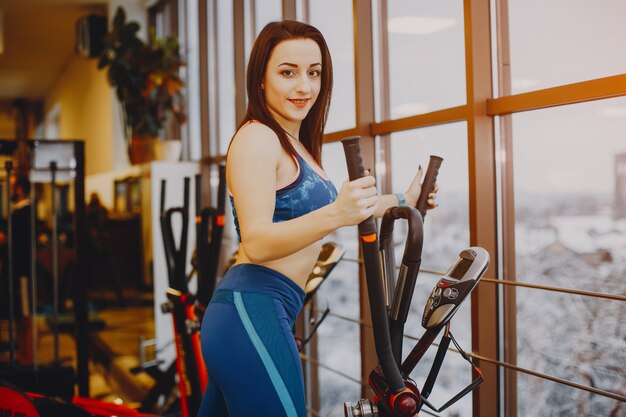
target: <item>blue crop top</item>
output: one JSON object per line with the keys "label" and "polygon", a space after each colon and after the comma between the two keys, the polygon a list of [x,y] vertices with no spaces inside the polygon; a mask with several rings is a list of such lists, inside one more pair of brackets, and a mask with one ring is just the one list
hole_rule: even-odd
{"label": "blue crop top", "polygon": [[[290,220],[296,218],[327,205],[333,202],[337,196],[337,192],[332,182],[323,178],[308,165],[300,155],[296,153],[295,157],[298,167],[298,174],[295,180],[291,184],[276,191],[276,195],[275,208],[273,218],[274,223]],[[238,219],[232,195],[230,198],[235,226],[239,241],[241,243],[241,238]]]}

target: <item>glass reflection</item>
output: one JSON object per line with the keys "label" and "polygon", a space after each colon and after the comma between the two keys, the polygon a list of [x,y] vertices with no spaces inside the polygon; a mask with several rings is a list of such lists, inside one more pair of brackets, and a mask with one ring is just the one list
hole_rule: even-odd
{"label": "glass reflection", "polygon": [[388,5],[388,30],[390,109],[392,119],[425,113],[465,104],[466,99],[463,1],[418,2],[409,0],[389,0]]}

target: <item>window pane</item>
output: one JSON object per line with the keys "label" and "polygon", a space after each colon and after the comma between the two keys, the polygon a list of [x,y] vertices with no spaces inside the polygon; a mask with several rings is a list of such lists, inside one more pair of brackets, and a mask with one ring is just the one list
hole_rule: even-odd
{"label": "window pane", "polygon": [[217,50],[219,59],[210,67],[214,68],[217,67],[218,73],[218,91],[219,133],[219,153],[225,154],[231,139],[235,132],[236,123],[235,118],[234,73],[234,59],[233,52],[234,48],[233,39],[233,13],[232,2],[227,0],[218,0],[218,17],[217,21],[218,35]]}
{"label": "window pane", "polygon": [[[617,301],[523,288],[517,288],[518,363],[521,367],[583,385],[616,393],[622,393],[624,384],[624,364],[626,360],[626,327],[620,318],[626,317],[626,303]],[[553,416],[605,416],[618,415],[619,403],[612,399],[539,378],[518,373],[518,407],[520,416],[546,415]],[[623,268],[619,275],[623,292]]]}
{"label": "window pane", "polygon": [[352,4],[352,0],[318,0],[309,3],[311,24],[318,28],[324,36],[329,47],[333,63],[334,81],[331,106],[325,132],[328,133],[352,128],[356,125],[354,59],[354,46]]}
{"label": "window pane", "polygon": [[596,1],[576,0],[509,0],[510,43],[512,92],[518,93],[624,73],[626,66],[626,55],[623,50],[623,46],[626,42],[626,26],[623,21],[626,14],[626,3],[622,0],[600,0]]}
{"label": "window pane", "polygon": [[435,1],[389,0],[388,5],[389,74],[391,117],[398,118],[466,104],[466,96],[463,1]]}
{"label": "window pane", "polygon": [[267,23],[274,21],[281,20],[282,18],[282,0],[264,0],[261,2],[257,1],[255,4],[256,8],[255,25],[256,23],[256,36],[260,32]]}
{"label": "window pane", "polygon": [[[469,206],[466,123],[456,123],[392,134],[391,143],[392,166],[391,170],[393,191],[403,192],[414,177],[419,164],[426,172],[429,155],[436,155],[444,158],[437,182],[440,187],[437,198],[439,207],[428,212],[424,224],[424,243],[422,257],[422,271],[418,276],[412,304],[405,328],[405,336],[422,337],[424,330],[421,326],[423,310],[429,295],[443,273],[452,265],[461,251],[469,246]],[[471,366],[457,354],[449,352],[445,360],[437,383],[430,399],[434,405],[441,406],[471,382]],[[452,332],[463,348],[471,350],[470,298],[467,298],[452,320]],[[432,364],[436,349],[433,345],[411,375],[421,389]],[[400,265],[407,231],[406,222],[399,220],[394,225],[394,236],[396,264]],[[451,407],[450,412],[461,417],[471,417],[471,396],[468,395]],[[416,344],[416,340],[405,338],[403,356],[407,355]],[[424,270],[439,271],[430,274]]]}
{"label": "window pane", "polygon": [[466,123],[462,122],[395,133],[391,135],[392,185],[394,192],[404,192],[412,180],[420,164],[425,172],[427,168],[430,154],[440,156],[443,160],[437,182],[440,188],[437,197],[438,208],[428,211],[424,224],[424,242],[422,268],[445,272],[460,251],[469,246],[469,202]]}
{"label": "window pane", "polygon": [[[626,143],[623,134],[626,130],[626,97],[516,114],[513,119],[517,270],[517,279],[521,281],[606,292],[598,276],[603,270],[620,261],[620,249],[626,245],[626,237],[623,233],[624,219],[619,219],[614,205],[616,194],[616,157],[626,152]],[[587,268],[594,270],[605,268],[592,274],[581,273]],[[556,263],[557,259],[571,261],[560,266]]]}
{"label": "window pane", "polygon": [[[612,294],[624,294],[624,271],[626,267],[626,219],[621,212],[616,177],[625,175],[615,167],[618,157],[626,153],[626,98],[618,98],[517,114],[513,116],[513,145],[515,201],[516,271],[517,281]],[[621,374],[626,358],[626,324],[616,318],[626,316],[625,303],[538,290],[517,289],[518,362],[521,366],[605,390],[619,392],[624,381],[610,375]],[[565,398],[572,414],[609,415],[613,402],[600,396],[589,403],[587,393],[555,385],[554,392],[539,396],[524,396],[535,388],[523,386],[525,380],[519,379],[519,404],[531,402],[542,408],[546,414],[557,415],[553,394]],[[595,413],[596,407],[607,411]]]}
{"label": "window pane", "polygon": [[[332,272],[317,294],[317,303],[319,310],[330,308],[331,313],[356,320],[359,320],[359,294],[358,271],[358,234],[356,226],[339,229],[326,239],[342,245],[346,251],[343,259]],[[358,380],[360,376],[361,359],[360,348],[360,325],[331,315],[323,322],[318,331],[318,359],[322,364]],[[319,382],[321,409],[320,415],[331,417],[343,417],[343,401],[355,402],[360,399],[361,385],[336,373],[319,368]],[[344,153],[340,142],[323,145],[323,167],[339,191],[341,185],[348,177]]]}

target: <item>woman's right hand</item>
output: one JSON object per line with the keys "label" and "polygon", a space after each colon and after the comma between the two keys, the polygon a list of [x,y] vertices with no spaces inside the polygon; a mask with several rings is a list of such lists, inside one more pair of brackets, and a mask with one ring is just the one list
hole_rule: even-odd
{"label": "woman's right hand", "polygon": [[367,176],[351,181],[346,180],[342,185],[337,198],[333,204],[335,212],[341,226],[348,226],[357,225],[375,213],[378,200],[378,195],[375,183],[375,178],[372,176]]}

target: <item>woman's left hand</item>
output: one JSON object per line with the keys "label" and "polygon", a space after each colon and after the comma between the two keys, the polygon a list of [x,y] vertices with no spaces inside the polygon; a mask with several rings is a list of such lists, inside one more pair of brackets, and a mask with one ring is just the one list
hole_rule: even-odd
{"label": "woman's left hand", "polygon": [[[421,165],[407,190],[404,194],[407,205],[414,207],[416,206],[418,200],[422,190],[422,181],[423,171]],[[427,205],[428,203],[428,209],[432,209],[438,206],[436,202],[436,196],[439,189],[438,185],[435,182],[434,188],[432,192],[428,194]]]}

